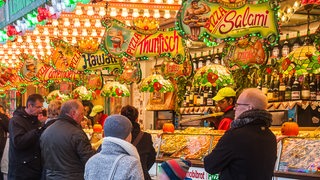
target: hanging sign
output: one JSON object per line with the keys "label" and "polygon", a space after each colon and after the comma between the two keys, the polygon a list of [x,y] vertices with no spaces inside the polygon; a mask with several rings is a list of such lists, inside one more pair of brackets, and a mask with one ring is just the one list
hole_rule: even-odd
{"label": "hanging sign", "polygon": [[[120,59],[113,56],[107,54],[103,51],[102,50],[98,50],[96,53],[92,54],[83,53],[81,57],[81,62],[85,62],[84,63],[82,67],[84,69],[92,70],[101,69],[107,69],[111,72],[115,70],[117,70],[117,71],[121,68],[120,63]],[[77,68],[80,69],[81,69],[81,67]]]}
{"label": "hanging sign", "polygon": [[257,38],[258,37],[251,37],[249,38],[245,38],[235,42],[227,43],[224,49],[226,55],[224,58],[224,60],[227,65],[232,66],[233,63],[242,66],[242,65],[259,64],[265,64],[267,61],[267,56],[263,44],[262,40]]}
{"label": "hanging sign", "polygon": [[143,34],[131,28],[127,27],[119,22],[111,19],[111,26],[108,22],[109,26],[104,37],[104,48],[110,53],[115,56],[122,57],[134,58],[144,60],[148,59],[148,57],[161,56],[167,55],[173,57],[178,57],[184,60],[185,56],[185,49],[183,40],[176,30],[170,31],[159,31],[153,34]]}
{"label": "hanging sign", "polygon": [[20,64],[20,74],[24,81],[31,82],[36,80],[36,76],[39,66],[38,62],[36,58],[34,58],[34,56],[22,53],[19,58],[20,58],[21,63]]}
{"label": "hanging sign", "polygon": [[181,64],[178,63],[171,59],[167,58],[166,57],[162,64],[161,70],[163,75],[167,78],[171,77],[173,78],[177,78],[182,76],[186,77],[190,77],[190,76],[192,73],[192,63],[190,59],[189,57],[188,59]]}
{"label": "hanging sign", "polygon": [[60,71],[51,66],[46,65],[42,65],[44,66],[40,67],[38,71],[36,76],[40,81],[57,80],[67,79],[71,80],[75,80],[80,79],[80,73],[75,72],[70,70],[71,71]]}
{"label": "hanging sign", "polygon": [[121,70],[122,71],[120,76],[119,77],[119,81],[127,84],[138,83],[141,81],[142,74],[139,62],[128,62],[130,61],[126,62]]}
{"label": "hanging sign", "polygon": [[210,2],[206,0],[187,0],[189,1],[184,1],[180,10],[177,15],[177,28],[183,36],[195,41],[200,40],[209,40],[214,41],[214,39],[223,39],[231,37],[234,38],[239,38],[249,34],[253,34],[257,33],[263,37],[268,37],[270,41],[275,39],[279,33],[278,31],[276,13],[277,6],[276,2],[270,1],[266,2],[264,1],[260,1],[255,4],[246,4],[246,0],[241,0],[237,1],[233,0],[232,1],[220,0],[218,2]]}

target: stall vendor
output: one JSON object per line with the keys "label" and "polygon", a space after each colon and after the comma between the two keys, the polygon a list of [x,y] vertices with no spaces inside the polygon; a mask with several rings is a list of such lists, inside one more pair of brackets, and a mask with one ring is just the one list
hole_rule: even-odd
{"label": "stall vendor", "polygon": [[235,117],[235,113],[234,108],[236,92],[231,88],[229,87],[225,87],[221,89],[220,89],[216,95],[213,99],[224,114],[218,119],[214,122],[218,130],[228,130],[230,127],[231,122],[233,121]]}

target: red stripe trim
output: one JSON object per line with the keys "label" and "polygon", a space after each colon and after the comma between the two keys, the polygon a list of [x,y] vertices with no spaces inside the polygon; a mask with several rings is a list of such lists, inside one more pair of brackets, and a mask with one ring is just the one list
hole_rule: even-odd
{"label": "red stripe trim", "polygon": [[175,160],[170,160],[170,162],[168,163],[171,167],[171,168],[178,177],[181,178],[185,177],[186,173]]}

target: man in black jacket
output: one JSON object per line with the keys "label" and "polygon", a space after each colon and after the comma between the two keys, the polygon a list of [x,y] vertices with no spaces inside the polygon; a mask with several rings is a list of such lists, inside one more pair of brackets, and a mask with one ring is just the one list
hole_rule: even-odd
{"label": "man in black jacket", "polygon": [[[8,128],[9,124],[9,119],[5,113],[4,107],[1,104],[0,106],[0,157],[4,156],[3,155],[3,154],[7,139]],[[3,178],[3,175],[0,171],[0,180],[4,179]]]}
{"label": "man in black jacket", "polygon": [[231,129],[229,130],[222,136],[217,145],[209,155],[204,158],[204,166],[206,171],[211,174],[220,173],[220,180],[233,180],[237,179],[242,180],[242,179],[253,180],[271,180],[273,175],[274,165],[275,165],[277,149],[276,138],[269,128],[271,126],[272,118],[271,114],[266,111],[267,103],[267,97],[258,89],[254,88],[250,88],[244,90],[239,97],[235,106],[235,119],[231,124]]}
{"label": "man in black jacket", "polygon": [[84,116],[84,108],[80,101],[76,100],[69,100],[62,105],[61,109],[60,114],[54,123],[45,130],[41,136],[40,141],[41,151],[44,164],[44,172],[46,176],[46,180],[80,180],[84,179],[84,171],[85,165],[89,158],[95,153],[91,146],[90,142],[87,136],[81,127],[80,123]]}
{"label": "man in black jacket", "polygon": [[38,116],[42,111],[43,104],[44,100],[42,96],[38,94],[33,94],[28,97],[25,109],[24,107],[16,109],[9,123],[10,144],[9,147],[9,162],[8,179],[13,180],[20,180],[29,179],[36,180],[41,178],[42,167],[41,166],[41,156],[39,143],[39,139],[43,129],[38,119]]}

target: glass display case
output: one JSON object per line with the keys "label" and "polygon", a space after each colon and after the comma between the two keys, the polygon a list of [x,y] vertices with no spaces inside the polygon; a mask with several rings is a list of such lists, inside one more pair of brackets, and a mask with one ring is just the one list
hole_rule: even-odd
{"label": "glass display case", "polygon": [[311,138],[291,137],[282,139],[280,146],[279,157],[276,170],[280,172],[306,173],[314,174],[318,174],[320,179],[320,138]]}

